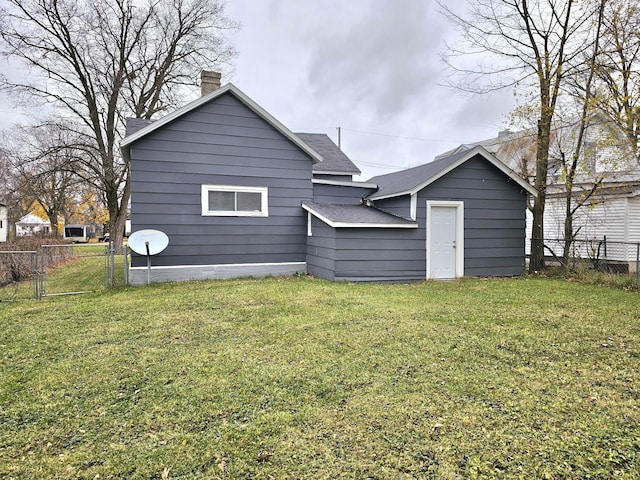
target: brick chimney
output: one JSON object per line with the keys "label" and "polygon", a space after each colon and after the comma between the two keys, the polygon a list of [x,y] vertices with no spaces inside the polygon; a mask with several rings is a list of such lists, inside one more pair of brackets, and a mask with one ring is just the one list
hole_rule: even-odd
{"label": "brick chimney", "polygon": [[221,84],[221,72],[205,71],[204,69],[201,73],[201,96],[204,96],[220,88]]}

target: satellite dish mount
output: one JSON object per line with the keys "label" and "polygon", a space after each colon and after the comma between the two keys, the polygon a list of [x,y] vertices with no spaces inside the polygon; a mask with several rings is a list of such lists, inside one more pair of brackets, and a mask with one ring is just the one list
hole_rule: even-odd
{"label": "satellite dish mount", "polygon": [[143,229],[135,232],[131,234],[128,240],[128,245],[134,252],[147,257],[147,285],[151,284],[151,256],[161,253],[169,244],[169,237],[163,232],[158,230],[148,229]]}

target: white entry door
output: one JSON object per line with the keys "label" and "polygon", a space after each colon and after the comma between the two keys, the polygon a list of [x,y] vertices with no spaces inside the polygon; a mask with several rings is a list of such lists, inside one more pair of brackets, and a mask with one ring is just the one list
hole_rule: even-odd
{"label": "white entry door", "polygon": [[450,279],[463,276],[463,264],[464,248],[463,243],[462,202],[427,202],[427,278],[440,279]]}

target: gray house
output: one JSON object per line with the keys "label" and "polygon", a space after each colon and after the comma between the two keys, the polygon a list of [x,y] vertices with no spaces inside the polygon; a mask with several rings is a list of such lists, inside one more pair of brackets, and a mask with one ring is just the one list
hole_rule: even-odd
{"label": "gray house", "polygon": [[373,178],[368,181],[377,187],[365,197],[361,206],[312,203],[304,202],[303,206],[312,216],[307,249],[307,269],[309,273],[333,280],[407,281],[427,278],[446,279],[467,276],[497,276],[516,275],[524,273],[526,193],[534,195],[536,191],[481,146],[421,166]]}
{"label": "gray house", "polygon": [[[308,273],[332,280],[367,281],[406,281],[467,276],[514,275],[524,272],[526,194],[536,195],[533,189],[481,146],[416,168],[357,182],[352,179],[361,172],[325,134],[293,133],[232,84],[205,93],[197,100],[155,122],[131,121],[120,148],[131,163],[131,230],[156,229],[164,231],[171,239],[168,248],[153,259],[153,281],[157,281]],[[146,281],[146,259],[134,255],[129,277],[134,284]]]}

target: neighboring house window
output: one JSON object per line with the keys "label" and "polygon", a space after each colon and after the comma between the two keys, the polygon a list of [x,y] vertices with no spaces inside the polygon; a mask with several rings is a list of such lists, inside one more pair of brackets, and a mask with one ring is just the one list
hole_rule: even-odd
{"label": "neighboring house window", "polygon": [[202,205],[202,216],[259,216],[264,217],[268,216],[268,187],[253,187],[221,185],[202,185],[202,193],[201,197]]}

